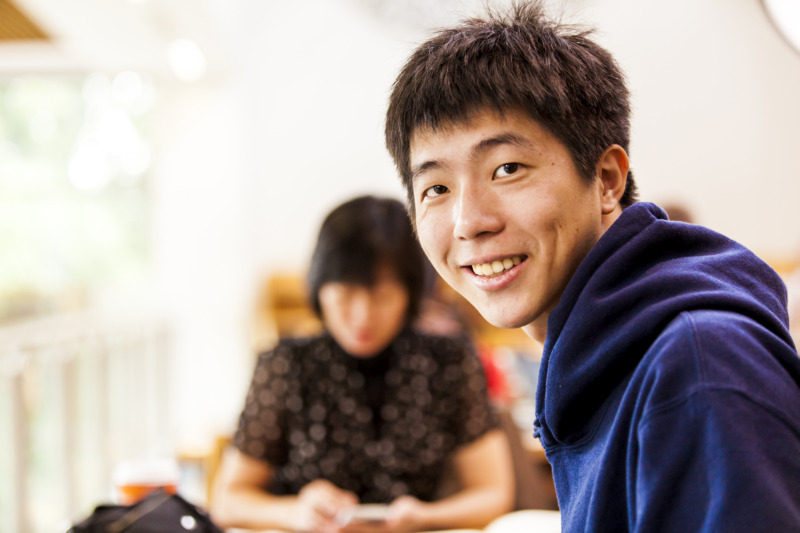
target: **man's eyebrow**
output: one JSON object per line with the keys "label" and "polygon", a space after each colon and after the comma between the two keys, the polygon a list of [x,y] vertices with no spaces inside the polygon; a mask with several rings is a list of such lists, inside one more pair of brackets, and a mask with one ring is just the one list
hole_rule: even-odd
{"label": "man's eyebrow", "polygon": [[430,170],[438,168],[442,165],[438,160],[428,160],[416,165],[411,168],[411,182],[415,181],[420,175]]}
{"label": "man's eyebrow", "polygon": [[474,158],[491,149],[500,145],[509,144],[528,149],[533,148],[533,143],[527,138],[512,132],[505,132],[483,140],[482,140],[473,147],[471,151],[471,157]]}

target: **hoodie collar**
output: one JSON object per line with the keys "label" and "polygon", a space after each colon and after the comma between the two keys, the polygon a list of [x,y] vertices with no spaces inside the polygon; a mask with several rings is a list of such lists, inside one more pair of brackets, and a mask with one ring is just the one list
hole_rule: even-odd
{"label": "hoodie collar", "polygon": [[549,318],[537,390],[537,430],[544,438],[572,444],[593,430],[589,422],[617,385],[629,376],[651,344],[668,323],[683,311],[702,309],[732,310],[749,316],[789,340],[785,287],[776,273],[747,249],[726,237],[701,226],[669,221],[664,211],[652,203],[637,203],[627,208],[598,241],[577,269]]}

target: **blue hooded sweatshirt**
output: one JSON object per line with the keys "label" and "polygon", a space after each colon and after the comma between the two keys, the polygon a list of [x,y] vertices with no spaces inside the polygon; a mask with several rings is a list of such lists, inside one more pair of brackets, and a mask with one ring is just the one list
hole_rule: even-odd
{"label": "blue hooded sweatshirt", "polygon": [[788,331],[785,287],[777,274],[746,248],[707,228],[668,220],[664,212],[654,204],[638,203],[626,209],[583,260],[550,316],[538,383],[535,428],[552,466],[564,532],[586,531],[767,532],[800,531],[800,360]]}

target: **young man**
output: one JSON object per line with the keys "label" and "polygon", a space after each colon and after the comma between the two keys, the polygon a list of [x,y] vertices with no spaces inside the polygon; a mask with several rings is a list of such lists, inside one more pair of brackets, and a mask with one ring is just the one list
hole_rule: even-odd
{"label": "young man", "polygon": [[548,22],[537,5],[521,5],[505,16],[494,14],[440,32],[415,50],[395,82],[387,111],[386,141],[407,190],[410,213],[423,248],[441,276],[497,327],[519,327],[544,344],[534,425],[552,465],[565,531],[787,531],[800,529],[800,362],[787,328],[786,290],[776,273],[744,247],[706,228],[668,220],[664,212],[654,204],[638,203],[628,160],[629,104],[623,76],[611,55],[580,32]]}

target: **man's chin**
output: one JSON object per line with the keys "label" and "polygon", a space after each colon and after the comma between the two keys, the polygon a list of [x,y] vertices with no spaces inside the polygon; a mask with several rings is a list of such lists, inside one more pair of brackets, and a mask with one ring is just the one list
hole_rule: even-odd
{"label": "man's chin", "polygon": [[500,310],[492,309],[481,310],[483,309],[477,308],[482,317],[490,324],[495,327],[505,329],[516,329],[521,328],[531,323],[531,319],[526,316],[520,316]]}

